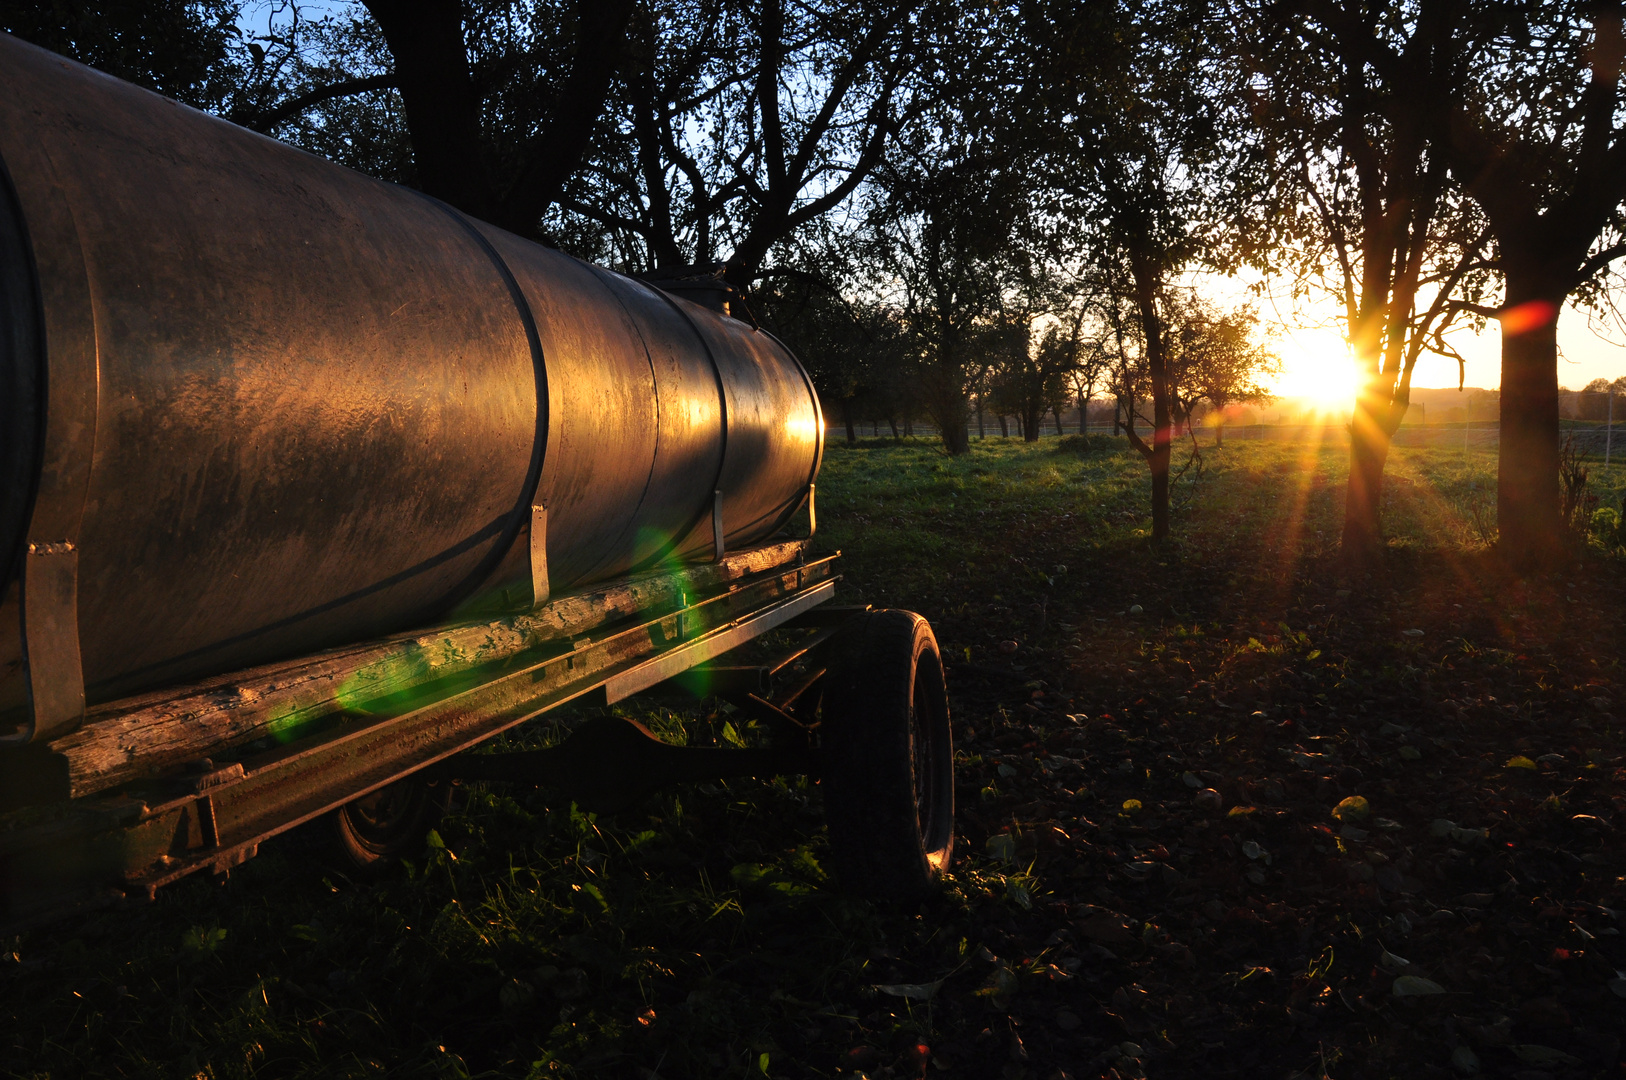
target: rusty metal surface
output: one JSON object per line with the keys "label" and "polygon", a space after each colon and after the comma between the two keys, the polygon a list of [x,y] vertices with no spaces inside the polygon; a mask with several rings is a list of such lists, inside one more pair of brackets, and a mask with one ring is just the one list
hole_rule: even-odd
{"label": "rusty metal surface", "polygon": [[[823,436],[816,399],[797,361],[767,334],[472,221],[414,192],[372,180],[0,35],[0,159],[16,191],[12,228],[0,227],[0,279],[12,308],[23,285],[38,291],[45,345],[13,335],[0,345],[0,386],[19,389],[0,403],[0,542],[0,617],[19,625],[15,581],[25,542],[75,544],[75,633],[92,703],[432,622],[473,596],[531,592],[531,508],[546,506],[548,582],[554,592],[674,558],[710,557],[712,494],[720,488],[729,547],[761,540],[795,513],[816,473]],[[34,736],[18,629],[0,629],[0,725],[14,742]],[[51,735],[76,722],[72,691],[42,716]],[[71,669],[60,641],[40,669]]]}
{"label": "rusty metal surface", "polygon": [[[36,907],[117,886],[141,895],[197,870],[225,871],[253,856],[262,841],[572,700],[605,700],[605,686],[619,676],[647,671],[652,657],[681,656],[697,662],[722,642],[736,644],[789,622],[832,593],[832,558],[768,572],[674,611],[654,612],[630,625],[543,648],[438,685],[367,703],[368,712],[275,749],[212,765],[189,777],[130,787],[110,795],[73,800],[55,823],[0,829],[0,923],[26,921]],[[747,774],[762,766],[741,760]]]}

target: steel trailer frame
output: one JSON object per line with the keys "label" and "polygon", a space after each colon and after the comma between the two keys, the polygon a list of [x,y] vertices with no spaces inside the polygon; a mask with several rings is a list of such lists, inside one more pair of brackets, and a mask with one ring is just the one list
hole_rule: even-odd
{"label": "steel trailer frame", "polygon": [[[820,683],[819,648],[855,609],[818,609],[835,594],[834,555],[809,559],[804,540],[729,552],[718,562],[625,578],[553,600],[525,616],[459,624],[292,661],[96,709],[82,731],[42,752],[20,752],[5,765],[14,776],[47,777],[46,791],[0,817],[0,925],[23,926],[126,897],[151,898],[159,887],[199,871],[223,874],[257,854],[260,843],[393,783],[416,776],[530,780],[559,788],[591,809],[619,809],[666,782],[816,770],[812,715],[796,716],[797,703]],[[810,627],[811,635],[765,664],[714,667],[716,687],[773,730],[774,746],[755,749],[687,748],[662,744],[633,722],[604,715],[585,722],[560,747],[526,754],[467,754],[476,745],[569,703],[609,705],[702,666],[778,627]],[[438,663],[407,659],[427,641],[443,646]],[[792,676],[774,693],[773,676],[784,671]],[[232,714],[221,703],[250,702]]]}

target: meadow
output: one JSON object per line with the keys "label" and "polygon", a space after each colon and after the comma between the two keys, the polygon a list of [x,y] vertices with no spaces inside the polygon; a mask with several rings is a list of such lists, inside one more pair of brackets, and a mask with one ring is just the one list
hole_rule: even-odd
{"label": "meadow", "polygon": [[[1119,439],[979,440],[958,460],[922,440],[831,444],[819,482],[819,547],[843,552],[841,601],[916,609],[932,620],[946,661],[956,734],[960,833],[942,894],[907,910],[848,899],[826,872],[817,783],[798,777],[677,787],[622,815],[595,818],[538,790],[468,784],[421,854],[377,880],[354,880],[328,866],[319,829],[284,836],[224,881],[186,880],[145,903],[79,914],[0,943],[0,1072],[13,1077],[969,1077],[1228,1076],[1617,1075],[1626,962],[1618,931],[1626,874],[1626,762],[1621,745],[1623,559],[1607,512],[1575,536],[1576,562],[1538,579],[1511,579],[1491,554],[1495,456],[1459,448],[1396,449],[1384,502],[1389,548],[1374,573],[1349,578],[1336,561],[1344,466],[1342,448],[1259,442],[1208,447],[1177,483],[1174,540],[1151,548],[1144,465]],[[668,739],[715,743],[752,738],[722,704],[667,694],[633,700],[625,709]],[[1626,469],[1593,470],[1588,484],[1604,508],[1620,507]],[[515,739],[535,746],[558,735],[553,723]]]}

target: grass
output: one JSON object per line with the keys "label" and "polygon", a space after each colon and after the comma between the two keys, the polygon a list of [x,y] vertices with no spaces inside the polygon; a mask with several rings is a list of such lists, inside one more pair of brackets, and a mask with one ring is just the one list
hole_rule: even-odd
{"label": "grass", "polygon": [[[1365,763],[1395,739],[1377,725],[1479,716],[1512,701],[1531,728],[1497,736],[1496,753],[1570,746],[1608,758],[1611,728],[1548,733],[1548,726],[1619,681],[1619,560],[1598,542],[1566,579],[1508,585],[1484,552],[1495,459],[1445,450],[1396,450],[1385,500],[1390,564],[1376,579],[1339,580],[1334,567],[1344,463],[1337,449],[1251,442],[1210,449],[1176,486],[1176,541],[1149,548],[1144,466],[1118,442],[987,440],[952,460],[924,441],[831,446],[819,484],[820,545],[843,550],[843,600],[913,608],[931,618],[948,662],[959,747],[960,853],[944,895],[915,910],[885,909],[843,898],[826,876],[817,786],[799,778],[683,786],[615,818],[596,818],[538,792],[475,784],[442,822],[425,853],[379,881],[354,881],[323,867],[315,829],[281,838],[224,882],[188,879],[148,903],[74,916],[0,944],[0,1073],[28,1077],[544,1077],[1053,1076],[1309,1071],[1326,1056],[1388,1076],[1366,1012],[1358,1034],[1284,1021],[1285,1012],[1322,1016],[1305,986],[1350,987],[1364,1010],[1360,943],[1403,913],[1365,883],[1340,840],[1328,872],[1306,848],[1302,882],[1291,876],[1299,818],[1318,822],[1352,783],[1408,828],[1435,812],[1473,823],[1432,791],[1456,776],[1452,744],[1422,742],[1428,773]],[[727,742],[743,737],[725,706],[661,697],[634,700],[629,710],[672,741]],[[1199,775],[1227,805],[1258,803],[1259,816],[1211,829],[1179,777]],[[1346,738],[1348,765],[1300,774],[1274,756],[1276,742],[1316,756]],[[1553,796],[1577,811],[1612,792],[1553,775]],[[1592,863],[1547,889],[1603,900]],[[1227,910],[1265,912],[1215,937],[1215,898]],[[1245,840],[1280,853],[1272,868],[1235,854]],[[1626,473],[1594,478],[1607,504],[1618,505]],[[1204,986],[1215,1011],[1179,1002],[1183,985]],[[558,735],[547,725],[515,741],[536,746]],[[1419,934],[1408,946],[1421,967],[1432,955]],[[1440,1037],[1418,1021],[1419,1054]],[[1545,786],[1514,809],[1534,815]],[[1264,737],[1259,716],[1288,717]]]}

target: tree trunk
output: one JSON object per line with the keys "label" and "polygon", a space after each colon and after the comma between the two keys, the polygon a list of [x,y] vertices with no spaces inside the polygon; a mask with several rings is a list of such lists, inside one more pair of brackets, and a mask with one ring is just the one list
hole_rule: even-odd
{"label": "tree trunk", "polygon": [[961,415],[939,418],[943,444],[948,453],[955,456],[969,452],[969,425],[963,411]]}
{"label": "tree trunk", "polygon": [[895,441],[899,440],[900,434],[895,417],[889,416],[887,418],[892,435]]}
{"label": "tree trunk", "polygon": [[1370,410],[1371,401],[1363,399],[1357,406],[1350,428],[1350,457],[1341,553],[1347,564],[1356,568],[1370,566],[1377,560],[1383,542],[1381,528],[1381,501],[1385,466],[1391,443],[1390,433],[1384,429],[1383,416]]}
{"label": "tree trunk", "polygon": [[1025,414],[1022,418],[1024,442],[1032,443],[1039,441],[1043,416],[1043,409],[1030,406],[1025,409]]}
{"label": "tree trunk", "polygon": [[393,57],[398,89],[401,94],[420,190],[485,221],[492,218],[492,198],[480,144],[480,99],[467,58],[460,0],[372,0],[366,5],[379,27]]}
{"label": "tree trunk", "polygon": [[[1170,469],[1172,450],[1169,428],[1165,422],[1159,424],[1153,434],[1152,453],[1148,460],[1152,478],[1152,502],[1153,520],[1152,539],[1155,544],[1166,540],[1170,531]],[[1154,414],[1158,410],[1154,400]]]}
{"label": "tree trunk", "polygon": [[842,398],[842,410],[846,433],[847,445],[856,445],[857,439],[855,425],[850,398]]}
{"label": "tree trunk", "polygon": [[506,184],[507,191],[496,207],[492,222],[526,237],[536,237],[541,216],[561,195],[585,157],[606,108],[606,100],[627,50],[627,32],[634,8],[633,0],[573,0],[576,46],[569,73],[560,84],[555,106],[540,137],[525,148],[527,160],[516,178]]}
{"label": "tree trunk", "polygon": [[1059,407],[1053,411],[1057,434],[1059,438],[1064,435],[1063,425]]}
{"label": "tree trunk", "polygon": [[1518,572],[1527,573],[1551,566],[1563,556],[1559,487],[1559,419],[1556,368],[1556,326],[1561,297],[1553,299],[1540,295],[1541,291],[1509,272],[1505,306],[1509,311],[1528,303],[1550,305],[1551,315],[1520,334],[1503,333],[1497,504],[1500,553]]}
{"label": "tree trunk", "polygon": [[1168,361],[1157,304],[1160,281],[1156,265],[1145,251],[1130,255],[1152,392],[1153,418],[1152,442],[1149,448],[1141,447],[1152,474],[1152,542],[1158,544],[1166,540],[1170,531],[1169,476],[1172,447],[1173,404],[1168,372]]}
{"label": "tree trunk", "polygon": [[1384,471],[1392,439],[1409,406],[1409,386],[1403,400],[1396,400],[1395,374],[1383,372],[1380,338],[1369,332],[1356,344],[1366,380],[1357,398],[1350,423],[1350,459],[1340,556],[1351,569],[1363,569],[1375,565],[1383,545],[1381,517]]}
{"label": "tree trunk", "polygon": [[1221,420],[1215,424],[1215,448],[1223,446],[1223,438],[1224,422]]}
{"label": "tree trunk", "polygon": [[979,394],[976,410],[977,428],[979,440],[984,439],[986,435],[984,423],[984,413],[983,402]]}
{"label": "tree trunk", "polygon": [[1002,438],[1009,438],[1009,433],[1007,419],[1002,412],[997,414],[1001,435]]}

